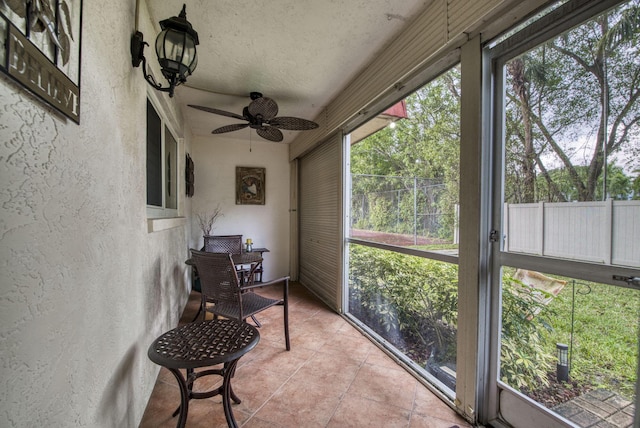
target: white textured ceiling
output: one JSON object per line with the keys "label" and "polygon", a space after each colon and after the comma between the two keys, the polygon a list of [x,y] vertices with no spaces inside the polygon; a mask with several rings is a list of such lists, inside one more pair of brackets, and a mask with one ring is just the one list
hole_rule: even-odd
{"label": "white textured ceiling", "polygon": [[[242,114],[242,108],[250,103],[249,92],[256,91],[275,100],[279,107],[279,116],[294,116],[314,120],[347,83],[417,14],[431,1],[425,0],[192,0],[183,1],[164,0],[146,0],[153,23],[179,14],[182,4],[186,3],[187,18],[199,35],[198,66],[185,85],[176,88],[176,99],[184,108],[187,124],[195,135],[210,135],[214,128],[242,121],[189,108],[185,104],[196,104]],[[246,129],[225,134],[224,137],[247,139],[252,130]],[[298,132],[283,131],[285,144],[291,141]],[[147,39],[153,40],[155,36],[145,35]]]}

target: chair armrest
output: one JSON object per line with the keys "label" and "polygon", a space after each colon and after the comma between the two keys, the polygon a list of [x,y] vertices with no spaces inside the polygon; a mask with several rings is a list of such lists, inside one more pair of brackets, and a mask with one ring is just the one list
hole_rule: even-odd
{"label": "chair armrest", "polygon": [[260,288],[285,282],[285,284],[288,288],[288,284],[290,277],[291,276],[284,276],[286,277],[281,277],[267,282],[263,282],[255,284],[255,283],[250,285],[244,286],[241,287],[241,290],[249,290],[255,288]]}

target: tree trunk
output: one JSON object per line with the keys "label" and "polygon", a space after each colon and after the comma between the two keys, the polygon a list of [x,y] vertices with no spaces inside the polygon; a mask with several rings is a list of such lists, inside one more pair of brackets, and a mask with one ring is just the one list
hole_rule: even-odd
{"label": "tree trunk", "polygon": [[529,113],[530,109],[529,98],[526,86],[526,79],[524,71],[524,64],[522,60],[518,58],[510,62],[507,67],[507,71],[512,75],[513,89],[520,102],[520,109],[522,116],[522,122],[524,141],[524,152],[521,160],[523,175],[523,187],[522,202],[527,203],[535,202],[535,181],[536,177],[535,170],[535,154],[533,142],[532,123]]}

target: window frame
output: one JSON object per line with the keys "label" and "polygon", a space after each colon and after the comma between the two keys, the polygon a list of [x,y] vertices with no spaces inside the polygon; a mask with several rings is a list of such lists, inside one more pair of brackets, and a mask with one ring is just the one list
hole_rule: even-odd
{"label": "window frame", "polygon": [[[343,127],[343,180],[342,269],[341,284],[343,316],[398,362],[403,367],[444,402],[453,408],[458,406],[457,392],[450,389],[408,357],[397,350],[362,321],[352,315],[349,309],[349,263],[350,245],[354,244],[388,251],[406,256],[412,256],[443,263],[448,263],[460,267],[460,247],[458,255],[399,246],[366,240],[349,236],[351,209],[352,184],[351,179],[351,133],[386,109],[409,96],[456,67],[462,67],[461,49],[455,49],[417,74],[400,91],[386,96],[374,106],[367,110],[371,113],[359,117]],[[457,360],[465,359],[470,355],[475,355],[475,351],[465,342],[459,338],[457,342]],[[465,330],[464,324],[470,317],[463,315],[459,320],[464,317],[463,324],[457,328]],[[462,379],[467,385],[460,385],[468,388],[472,381]],[[458,307],[459,312],[465,313],[465,308]],[[459,117],[462,118],[462,105]],[[458,301],[460,295],[458,290]]]}
{"label": "window frame", "polygon": [[[505,79],[503,67],[509,60],[583,23],[607,9],[624,2],[624,0],[610,0],[600,1],[579,0],[565,2],[538,19],[506,37],[499,37],[497,41],[488,41],[483,48],[483,73],[488,82],[483,89],[486,100],[483,122],[485,133],[483,149],[490,154],[492,169],[489,183],[484,184],[486,199],[483,204],[483,212],[490,220],[489,230],[501,231],[503,220],[502,188],[503,184],[503,145],[502,141]],[[479,421],[498,427],[511,426],[501,412],[501,405],[513,409],[524,426],[561,425],[557,415],[546,409],[541,409],[537,403],[532,403],[499,379],[499,362],[501,321],[499,316],[501,308],[500,266],[511,266],[612,285],[618,285],[611,281],[611,269],[632,276],[632,269],[618,267],[606,269],[592,263],[577,261],[568,261],[557,257],[510,253],[503,250],[503,242],[498,241],[490,251],[488,268],[490,276],[486,290],[488,302],[487,312],[493,315],[484,327],[488,329],[488,361],[481,363],[485,371],[484,390],[479,396],[481,416]]]}
{"label": "window frame", "polygon": [[[183,186],[184,182],[184,177],[178,173],[182,164],[181,159],[181,153],[184,153],[184,139],[179,137],[175,127],[166,111],[152,94],[148,93],[146,98],[147,102],[147,109],[149,105],[153,108],[160,119],[160,134],[161,154],[160,161],[162,188],[162,201],[161,206],[148,204],[148,198],[146,201],[146,215],[149,220],[158,219],[174,218],[179,216],[182,210],[183,200],[180,190]],[[171,153],[175,153],[175,158],[171,162],[173,169],[171,172],[172,177],[167,176],[168,171],[166,160],[169,151],[167,146],[170,142],[167,136],[167,132],[175,143],[175,150],[171,150]],[[175,188],[175,207],[168,207],[168,191],[167,187],[169,178],[172,178],[173,188]],[[145,195],[147,190],[148,168],[148,163],[145,166]],[[145,143],[145,153],[146,153],[148,143]],[[145,142],[147,142],[147,135],[145,132]]]}

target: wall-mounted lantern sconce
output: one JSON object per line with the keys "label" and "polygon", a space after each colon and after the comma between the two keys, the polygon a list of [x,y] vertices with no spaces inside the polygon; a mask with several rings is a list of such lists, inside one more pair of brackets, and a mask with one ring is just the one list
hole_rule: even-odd
{"label": "wall-mounted lantern sconce", "polygon": [[182,11],[178,17],[172,17],[159,22],[162,30],[156,39],[155,46],[159,63],[162,69],[162,73],[169,83],[169,87],[163,87],[155,81],[154,77],[146,72],[146,61],[143,51],[146,43],[141,32],[136,31],[131,40],[132,65],[137,68],[142,61],[142,69],[145,79],[152,86],[159,91],[168,92],[170,97],[173,97],[175,87],[186,82],[187,77],[192,74],[197,65],[197,57],[196,46],[199,42],[197,33],[186,19],[186,5],[183,5]]}
{"label": "wall-mounted lantern sconce", "polygon": [[568,345],[560,343],[556,343],[557,353],[557,371],[556,375],[558,381],[567,382],[569,378],[568,376],[569,374],[568,349]]}

